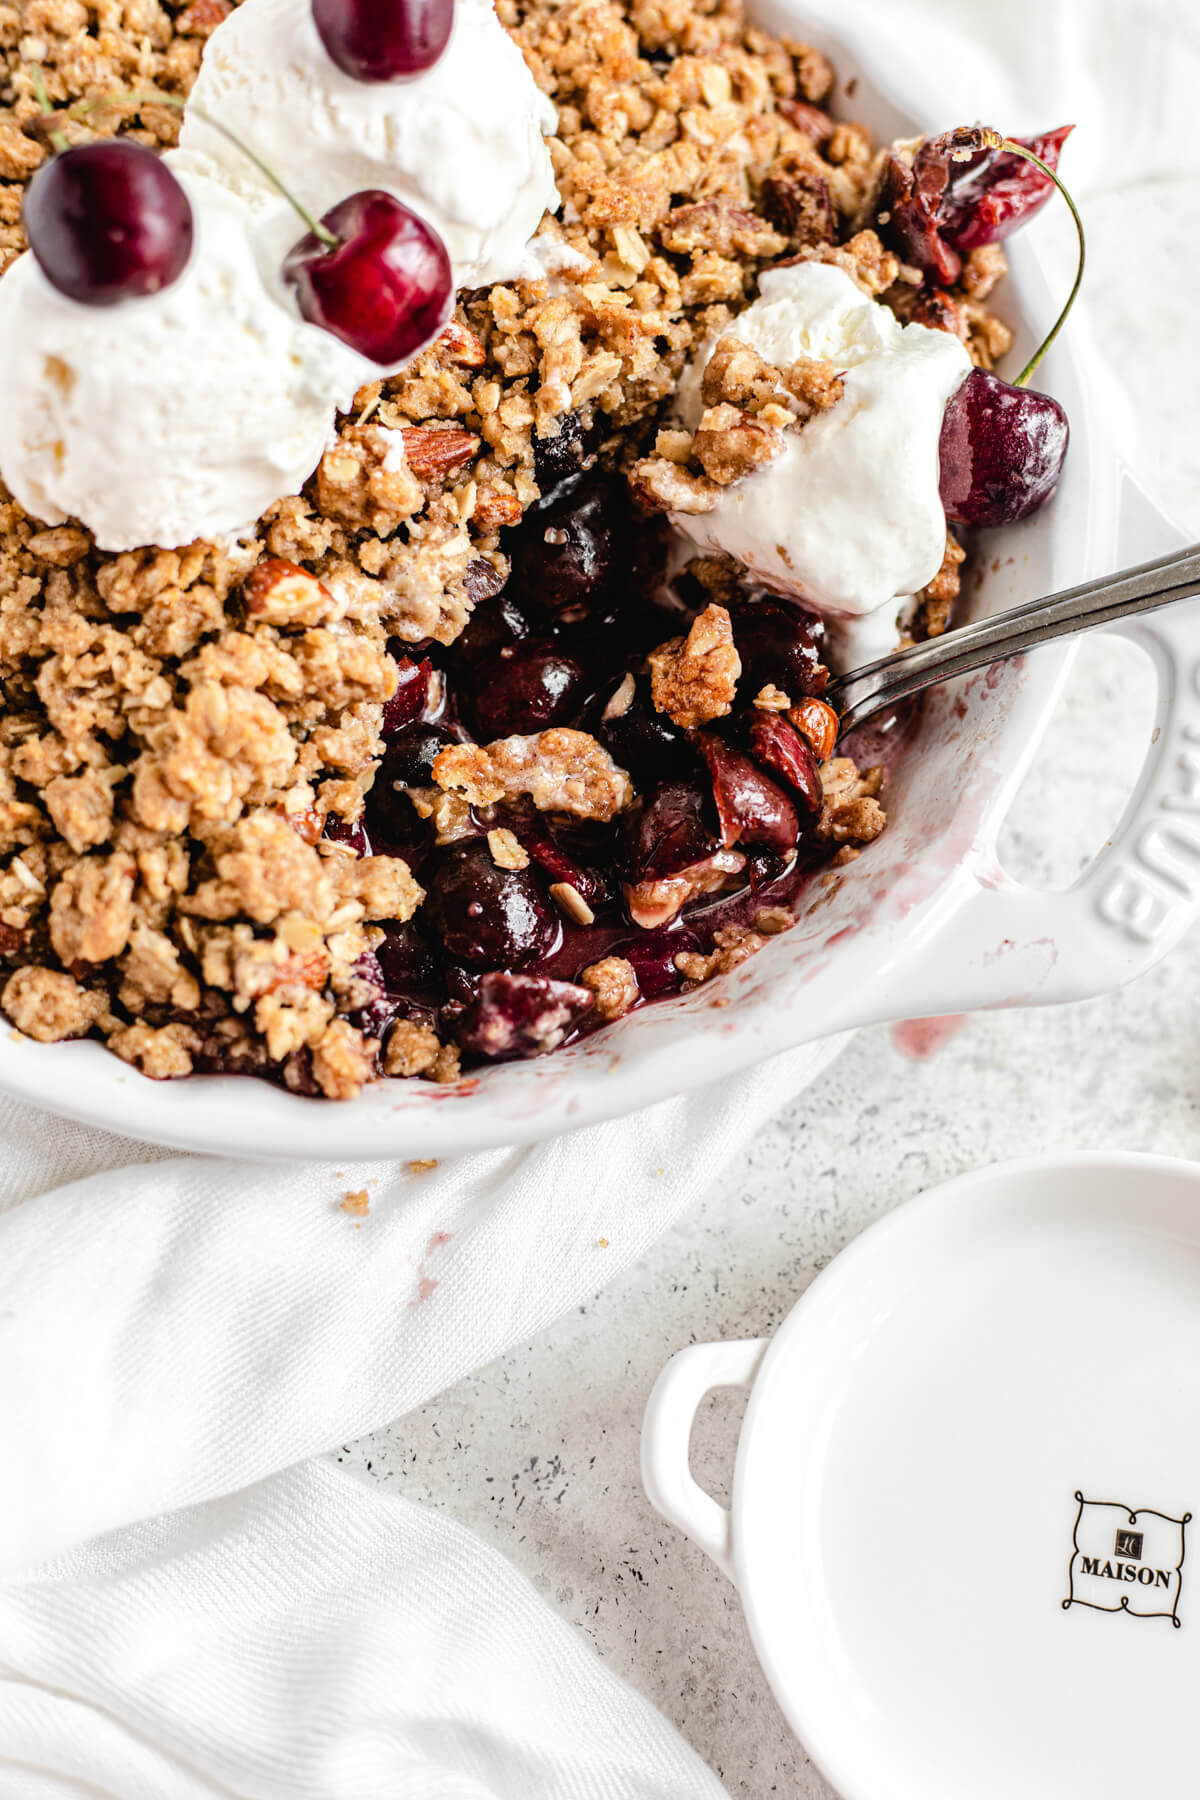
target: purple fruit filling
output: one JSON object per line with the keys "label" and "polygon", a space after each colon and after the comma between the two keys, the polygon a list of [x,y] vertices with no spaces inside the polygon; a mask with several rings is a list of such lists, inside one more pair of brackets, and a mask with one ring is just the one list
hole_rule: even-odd
{"label": "purple fruit filling", "polygon": [[[386,1045],[389,1031],[429,1027],[471,1064],[537,1055],[599,1027],[628,1009],[679,993],[759,941],[758,921],[778,931],[812,872],[838,852],[840,840],[821,826],[826,807],[818,755],[796,723],[753,702],[767,688],[796,702],[795,718],[827,685],[822,622],[797,604],[750,591],[731,602],[732,630],[742,669],[733,710],[700,729],[686,729],[654,704],[647,653],[682,636],[712,598],[690,573],[667,582],[664,538],[631,520],[624,484],[584,467],[586,435],[566,429],[551,497],[508,534],[509,583],[479,602],[465,631],[452,645],[392,643],[400,681],[383,717],[386,748],[359,825],[328,821],[325,833],[363,856],[403,854],[427,896],[413,921],[382,926],[375,949],[356,970],[354,1022]],[[632,796],[610,816],[583,817],[519,792],[484,801],[476,791],[453,801],[439,782],[440,756],[452,747],[532,743],[563,729],[626,772]]]}

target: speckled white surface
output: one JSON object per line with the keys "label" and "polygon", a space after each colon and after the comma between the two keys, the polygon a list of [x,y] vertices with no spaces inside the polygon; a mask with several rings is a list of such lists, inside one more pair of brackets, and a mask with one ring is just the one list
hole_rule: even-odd
{"label": "speckled white surface", "polygon": [[[915,1193],[977,1165],[1023,1153],[1108,1147],[1200,1156],[1200,933],[1194,933],[1163,966],[1128,991],[1075,1008],[975,1017],[925,1060],[913,1060],[886,1029],[861,1034],[822,1079],[773,1122],[743,1161],[654,1252],[575,1314],[410,1417],[343,1451],[340,1459],[389,1489],[449,1511],[508,1554],[609,1661],[666,1711],[737,1796],[827,1800],[830,1791],[784,1725],[751,1651],[734,1590],[704,1558],[651,1511],[638,1482],[638,1433],[645,1397],[665,1358],[688,1341],[771,1332],[816,1272],[868,1223]],[[1200,538],[1200,360],[1194,356],[1194,295],[1200,275],[1200,179],[1119,191],[1089,208],[1093,326],[1122,347],[1121,366],[1142,430],[1126,452],[1151,493]],[[1058,886],[1068,881],[1107,834],[1142,742],[1149,687],[1133,653],[1102,639],[1085,645],[1068,700],[1010,822],[1009,854],[1018,873]],[[721,1495],[736,1436],[736,1402],[717,1395],[696,1429],[695,1468]]]}

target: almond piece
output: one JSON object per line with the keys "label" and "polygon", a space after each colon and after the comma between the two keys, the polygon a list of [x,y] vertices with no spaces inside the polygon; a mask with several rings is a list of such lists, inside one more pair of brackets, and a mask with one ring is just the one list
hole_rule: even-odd
{"label": "almond piece", "polygon": [[455,320],[451,320],[437,341],[436,348],[452,362],[471,368],[483,367],[486,361],[486,351],[480,339],[470,328]]}
{"label": "almond piece", "polygon": [[832,756],[840,733],[840,724],[837,713],[825,702],[816,698],[806,698],[788,712],[790,721],[811,746],[819,762],[824,763]]}
{"label": "almond piece", "polygon": [[458,427],[418,427],[404,428],[401,433],[408,467],[415,476],[426,478],[445,473],[462,465],[474,456],[479,446],[479,438]]}
{"label": "almond piece", "polygon": [[339,608],[332,594],[313,574],[287,560],[271,558],[257,565],[246,578],[243,589],[247,613],[265,623],[276,625],[315,626],[338,614]]}
{"label": "almond piece", "polygon": [[181,35],[209,37],[233,10],[231,0],[192,0],[177,17],[175,23],[176,33]]}
{"label": "almond piece", "polygon": [[472,522],[481,533],[490,533],[518,524],[522,516],[522,505],[516,494],[504,489],[495,489],[479,494],[471,516]]}

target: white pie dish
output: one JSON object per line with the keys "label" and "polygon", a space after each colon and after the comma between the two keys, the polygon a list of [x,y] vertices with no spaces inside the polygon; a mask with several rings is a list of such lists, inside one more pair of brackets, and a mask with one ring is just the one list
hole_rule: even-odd
{"label": "white pie dish", "polygon": [[[1008,880],[994,854],[999,827],[1058,698],[1073,652],[1060,646],[936,693],[889,796],[889,828],[831,893],[815,887],[811,912],[741,969],[691,995],[656,1004],[553,1056],[489,1069],[451,1086],[396,1081],[375,1083],[350,1103],[317,1102],[244,1077],[195,1077],[177,1082],[150,1082],[94,1042],[45,1045],[0,1032],[0,1092],[139,1138],[212,1153],[288,1158],[421,1157],[544,1138],[725,1077],[781,1050],[810,1045],[810,1080],[831,1056],[839,1035],[865,1022],[984,1007],[1078,999],[1116,986],[1156,960],[1180,935],[1200,905],[1200,864],[1170,833],[1189,786],[1176,765],[1189,734],[1200,742],[1200,692],[1186,674],[1200,656],[1200,609],[1193,602],[1131,629],[1155,656],[1160,672],[1159,717],[1142,782],[1111,845],[1069,893],[1043,896]],[[1064,402],[1072,423],[1072,446],[1060,492],[1044,513],[984,544],[971,608],[989,613],[1172,547],[1171,529],[1128,495],[1087,357],[1085,327],[1074,322],[1046,362],[1040,380]],[[756,9],[764,24],[805,36],[827,50],[839,73],[837,111],[854,114],[885,139],[954,123],[877,71],[875,48],[811,26],[802,7],[775,0]],[[1033,247],[1017,239],[1002,306],[1019,331],[1013,367],[1054,313]]]}

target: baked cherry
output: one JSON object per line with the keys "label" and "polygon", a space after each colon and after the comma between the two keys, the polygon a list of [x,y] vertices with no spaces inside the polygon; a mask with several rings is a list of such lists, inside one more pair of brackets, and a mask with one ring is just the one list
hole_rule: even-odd
{"label": "baked cherry", "polygon": [[949,184],[950,164],[939,139],[930,139],[923,142],[909,161],[889,151],[884,163],[876,219],[880,234],[905,264],[919,268],[929,281],[940,287],[952,287],[962,270],[961,254],[944,240],[939,229]]}
{"label": "baked cherry", "polygon": [[526,853],[543,872],[550,883],[566,883],[575,888],[583,900],[593,907],[601,906],[612,898],[611,889],[600,871],[565,847],[556,837],[550,835],[544,820],[539,816],[533,819],[510,814],[510,826]]}
{"label": "baked cherry", "polygon": [[455,1031],[463,1050],[494,1060],[522,1058],[555,1050],[591,1009],[594,997],[589,989],[547,976],[502,972],[487,973],[480,982],[477,997],[463,1015]]}
{"label": "baked cherry", "polygon": [[[971,165],[955,164],[940,229],[943,238],[965,257],[971,249],[1004,239],[1034,216],[1054,193],[1054,180],[1034,163],[1014,150],[981,151]],[[1033,137],[1013,139],[1013,144],[1036,155],[1050,170],[1056,170],[1065,141],[1074,127],[1069,125]]]}
{"label": "baked cherry", "polygon": [[532,734],[552,726],[568,724],[576,718],[585,699],[586,681],[581,664],[546,637],[503,648],[490,657],[482,659],[472,668],[470,707],[481,738],[489,739],[514,734]]}
{"label": "baked cherry", "polygon": [[442,330],[453,308],[454,286],[449,256],[440,237],[421,217],[383,190],[365,190],[341,201],[321,219],[321,231],[309,231],[284,258],[283,279],[294,288],[302,316],[349,345],[366,358],[383,366],[407,362]]}
{"label": "baked cherry", "polygon": [[765,598],[743,602],[731,613],[735,644],[743,666],[739,690],[751,698],[764,686],[774,685],[794,700],[823,692],[828,680],[828,671],[822,661],[825,628],[816,616],[780,600]]}
{"label": "baked cherry", "polygon": [[351,823],[334,814],[330,813],[325,818],[323,832],[325,838],[348,846],[358,858],[372,855],[372,848],[368,834],[362,819]]}
{"label": "baked cherry", "polygon": [[427,723],[414,723],[399,730],[390,740],[365,802],[371,830],[387,840],[401,842],[412,835],[418,818],[406,795],[408,789],[425,789],[433,786],[433,763],[440,750],[459,740],[443,726]]}
{"label": "baked cherry", "polygon": [[534,473],[544,504],[550,501],[565,482],[573,479],[594,465],[596,453],[603,435],[596,420],[585,422],[578,412],[572,411],[560,416],[556,435],[546,437],[534,436]]}
{"label": "baked cherry", "polygon": [[427,1002],[430,996],[440,988],[440,969],[433,951],[412,922],[402,923],[389,923],[382,926],[384,934],[374,953],[384,988],[389,995],[409,1003]]}
{"label": "baked cherry", "polygon": [[715,819],[711,786],[694,776],[662,783],[626,823],[623,868],[633,882],[664,879],[713,855],[722,845]]}
{"label": "baked cherry", "polygon": [[431,662],[427,658],[417,661],[405,656],[394,656],[398,678],[397,690],[383,705],[381,731],[386,740],[405,727],[418,720],[428,707],[433,673]]}
{"label": "baked cherry", "polygon": [[466,627],[456,640],[453,648],[455,661],[472,661],[489,656],[536,634],[535,628],[526,609],[508,592],[502,592],[475,606]]}
{"label": "baked cherry", "polygon": [[627,960],[634,969],[642,999],[650,1001],[680,990],[683,979],[675,964],[675,957],[682,953],[698,953],[701,949],[700,939],[687,927],[675,927],[641,930],[634,936],[609,945],[605,954]]}
{"label": "baked cherry", "polygon": [[801,799],[808,814],[815,816],[820,813],[823,803],[823,790],[817,761],[813,749],[790,722],[779,714],[755,708],[747,729],[750,753],[756,762],[786,783]]}
{"label": "baked cherry", "polygon": [[723,847],[758,845],[782,854],[793,848],[799,835],[799,818],[788,795],[747,757],[713,733],[696,731],[690,735],[706,764],[712,784]]}
{"label": "baked cherry", "polygon": [[622,713],[601,720],[597,733],[599,740],[618,765],[628,771],[637,788],[644,791],[656,781],[694,766],[695,758],[685,734],[649,704],[644,681],[634,699]]}
{"label": "baked cherry", "polygon": [[380,1040],[397,1015],[397,1003],[388,993],[381,967],[375,954],[368,949],[358,957],[350,971],[350,983],[342,999],[342,1008],[351,1021],[369,1037]]}
{"label": "baked cherry", "polygon": [[623,488],[606,481],[586,481],[572,488],[548,506],[538,509],[528,517],[513,548],[513,581],[520,598],[538,604],[565,622],[577,621],[600,609],[609,595],[617,571],[625,517]]}
{"label": "baked cherry", "polygon": [[550,954],[561,938],[558,917],[532,870],[507,870],[496,865],[485,840],[473,840],[450,847],[442,856],[429,885],[428,909],[448,955],[470,967],[486,969],[519,969]]}
{"label": "baked cherry", "polygon": [[161,158],[139,143],[117,138],[67,149],[42,166],[32,179],[23,200],[22,216],[30,248],[47,281],[64,295],[84,305],[103,306],[160,292],[179,278],[191,255],[195,230],[191,207],[182,185]]}
{"label": "baked cherry", "polygon": [[1072,127],[1068,126],[1030,138],[1002,140],[999,133],[983,127],[963,127],[925,139],[910,157],[890,153],[885,161],[876,221],[883,236],[905,263],[917,266],[936,286],[951,287],[961,271],[962,259],[973,248],[1003,239],[1033,216],[1048,199],[1055,185],[1054,174],[1062,146]]}
{"label": "baked cherry", "polygon": [[944,414],[939,448],[940,464],[939,490],[949,520],[974,527],[991,527],[1013,523],[1033,513],[1051,497],[1058,483],[1069,443],[1069,426],[1064,408],[1050,396],[1005,382],[978,367],[969,374],[952,397]]}
{"label": "baked cherry", "polygon": [[430,68],[442,56],[450,37],[454,20],[454,0],[312,0],[312,18],[325,49],[334,63],[356,81],[379,83],[414,75]]}

